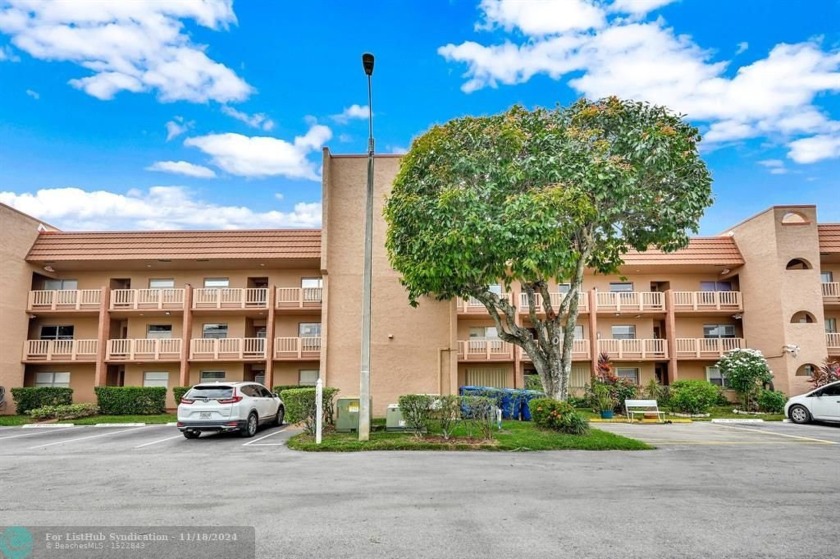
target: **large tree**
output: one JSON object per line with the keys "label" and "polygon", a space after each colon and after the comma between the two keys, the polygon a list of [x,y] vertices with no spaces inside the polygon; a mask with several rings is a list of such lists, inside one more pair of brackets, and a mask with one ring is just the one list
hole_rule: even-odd
{"label": "large tree", "polygon": [[[686,245],[711,199],[711,177],[698,153],[699,131],[665,108],[611,97],[594,102],[581,100],[566,108],[527,110],[518,106],[496,116],[459,118],[433,128],[416,139],[403,159],[386,207],[387,245],[392,266],[400,273],[412,306],[424,295],[444,300],[456,297],[474,297],[488,309],[501,339],[523,348],[531,358],[547,395],[565,400],[571,367],[571,351],[584,272],[588,268],[601,273],[615,273],[629,248],[642,251],[654,247],[670,252]],[[489,289],[498,282],[508,287],[519,281],[528,300],[528,316],[537,336],[517,323],[515,306]],[[551,303],[549,280],[570,283],[570,290],[558,306]]]}

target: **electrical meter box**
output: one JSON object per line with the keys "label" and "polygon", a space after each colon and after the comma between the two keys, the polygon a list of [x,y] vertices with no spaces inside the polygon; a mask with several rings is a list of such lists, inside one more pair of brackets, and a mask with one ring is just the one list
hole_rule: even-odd
{"label": "electrical meter box", "polygon": [[[341,397],[336,400],[336,410],[337,414],[336,421],[336,432],[358,432],[359,428],[360,406],[360,398],[352,395],[347,397]],[[371,407],[371,420],[372,418],[372,404]]]}
{"label": "electrical meter box", "polygon": [[398,404],[389,404],[386,413],[386,431],[403,431],[407,429],[407,425],[403,417]]}

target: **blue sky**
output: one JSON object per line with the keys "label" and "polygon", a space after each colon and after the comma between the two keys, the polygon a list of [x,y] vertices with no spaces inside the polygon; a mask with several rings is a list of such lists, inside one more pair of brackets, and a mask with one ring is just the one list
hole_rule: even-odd
{"label": "blue sky", "polygon": [[316,227],[320,225],[320,152],[325,145],[335,153],[365,153],[367,130],[367,86],[360,55],[367,50],[376,54],[373,104],[377,153],[406,151],[414,137],[433,125],[459,116],[498,113],[518,102],[529,107],[567,104],[581,96],[596,98],[612,94],[663,104],[685,115],[704,132],[703,154],[714,176],[715,203],[701,222],[701,234],[713,234],[773,204],[818,204],[820,221],[840,223],[840,1],[725,0],[428,0],[409,2],[232,2],[224,0],[143,0],[121,1],[0,0],[0,201],[65,229],[131,229]]}

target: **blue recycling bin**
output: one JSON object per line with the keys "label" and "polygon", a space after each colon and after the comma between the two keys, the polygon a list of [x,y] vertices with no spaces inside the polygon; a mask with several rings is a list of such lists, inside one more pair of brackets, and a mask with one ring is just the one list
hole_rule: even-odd
{"label": "blue recycling bin", "polygon": [[540,398],[545,396],[543,392],[532,390],[523,390],[521,398],[521,412],[523,421],[531,421],[532,419],[529,404],[532,399]]}

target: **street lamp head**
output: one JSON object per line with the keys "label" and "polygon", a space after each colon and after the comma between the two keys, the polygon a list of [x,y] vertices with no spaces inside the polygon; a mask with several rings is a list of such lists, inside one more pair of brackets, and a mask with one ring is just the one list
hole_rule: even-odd
{"label": "street lamp head", "polygon": [[364,53],[362,57],[363,65],[366,76],[371,76],[373,72],[374,66],[374,55],[370,53]]}

